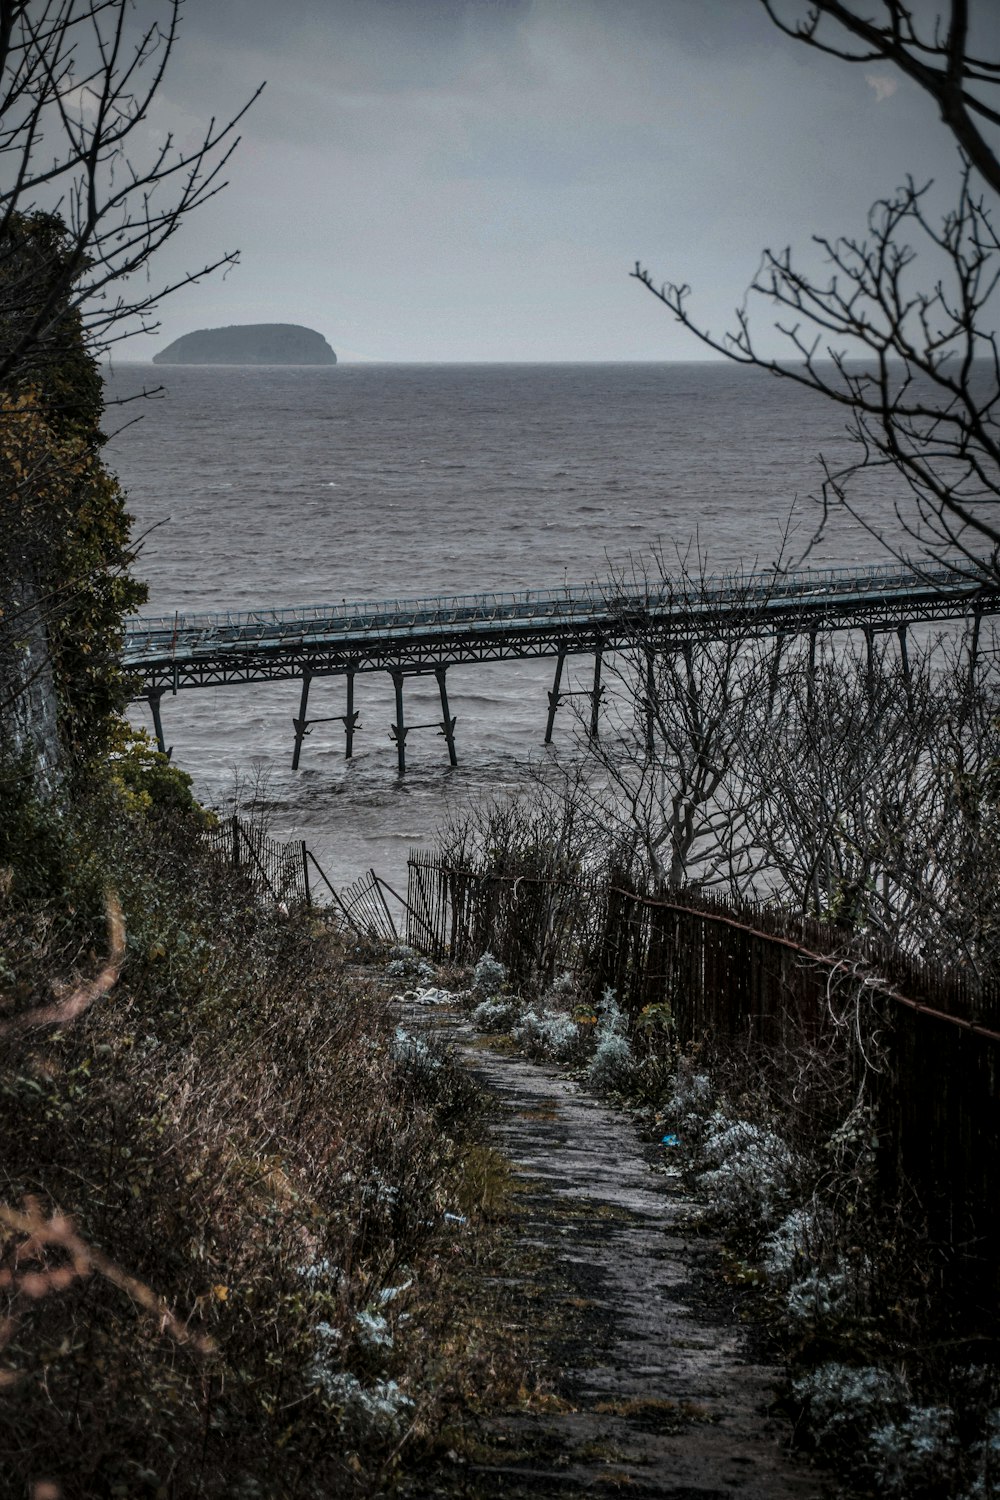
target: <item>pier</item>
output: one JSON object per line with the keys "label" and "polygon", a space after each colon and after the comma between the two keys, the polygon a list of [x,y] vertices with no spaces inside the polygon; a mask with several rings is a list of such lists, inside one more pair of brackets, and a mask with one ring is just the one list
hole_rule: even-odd
{"label": "pier", "polygon": [[[456,719],[450,714],[446,677],[450,666],[528,658],[554,658],[554,681],[548,696],[545,742],[551,742],[557,709],[569,693],[562,688],[563,669],[568,656],[592,656],[595,664],[592,688],[580,690],[591,698],[590,734],[599,733],[602,663],[609,654],[640,646],[650,656],[705,641],[735,636],[776,637],[779,649],[790,637],[808,634],[812,656],[820,632],[862,630],[871,652],[874,635],[896,632],[905,671],[907,629],[916,623],[968,619],[972,621],[971,653],[976,656],[981,618],[1000,613],[1000,587],[970,577],[967,563],[913,568],[902,566],[718,575],[697,582],[662,580],[642,587],[592,583],[574,587],[357,603],[139,617],[128,626],[122,657],[125,670],[136,675],[133,701],[148,701],[159,748],[165,750],[160,700],[181,690],[291,680],[301,682],[299,713],[293,720],[293,770],[298,768],[304,739],[313,723],[332,721],[308,718],[310,685],[315,678],[344,677],[346,685],[346,713],[334,717],[344,725],[346,757],[352,757],[358,724],[353,691],[357,675],[383,671],[394,683],[396,716],[389,735],[396,744],[399,773],[406,772],[406,736],[417,729],[435,728],[445,740],[451,765],[457,764]],[[431,724],[405,724],[404,686],[408,678],[430,675],[437,678],[442,717]]]}

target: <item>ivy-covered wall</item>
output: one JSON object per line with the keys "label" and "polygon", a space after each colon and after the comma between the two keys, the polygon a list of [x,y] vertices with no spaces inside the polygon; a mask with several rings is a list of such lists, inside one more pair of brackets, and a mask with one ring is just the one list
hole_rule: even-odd
{"label": "ivy-covered wall", "polygon": [[[103,389],[98,361],[87,346],[77,311],[65,307],[36,332],[37,347],[16,387],[0,393],[0,746],[9,757],[27,754],[34,763],[38,791],[50,791],[54,760],[72,775],[96,761],[108,747],[114,716],[127,700],[127,685],[117,661],[125,617],[145,598],[145,588],[130,577],[130,520],[121,488],[102,460]],[[37,261],[40,307],[60,252],[68,254],[63,226],[49,215],[13,221],[0,262],[6,275],[24,276]],[[0,279],[0,340],[15,346],[33,317],[21,294],[16,300],[17,316],[3,315],[3,283]]]}

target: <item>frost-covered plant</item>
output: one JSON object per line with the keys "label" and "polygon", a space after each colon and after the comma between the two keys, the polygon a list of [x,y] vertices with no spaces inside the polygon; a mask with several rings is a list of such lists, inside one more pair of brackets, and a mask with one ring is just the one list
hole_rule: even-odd
{"label": "frost-covered plant", "polygon": [[634,1072],[635,1060],[632,1048],[627,1038],[616,1032],[598,1030],[595,1051],[587,1070],[587,1080],[591,1086],[603,1092],[607,1092],[626,1087]]}
{"label": "frost-covered plant", "polygon": [[835,1320],[844,1317],[851,1307],[853,1286],[851,1277],[842,1268],[825,1272],[813,1270],[792,1284],[787,1294],[787,1306],[791,1317],[800,1322],[814,1322]]}
{"label": "frost-covered plant", "polygon": [[953,1476],[959,1446],[953,1430],[954,1414],[950,1408],[909,1406],[900,1421],[886,1423],[872,1432],[869,1439],[870,1461],[877,1474],[879,1492],[905,1500],[923,1493],[942,1494],[948,1491],[942,1488]]}
{"label": "frost-covered plant", "polygon": [[351,1372],[334,1370],[318,1354],[308,1369],[309,1382],[317,1388],[331,1405],[340,1408],[341,1425],[357,1439],[392,1439],[402,1434],[414,1406],[412,1399],[405,1395],[395,1380],[376,1379],[367,1387]]}
{"label": "frost-covered plant", "polygon": [[383,1352],[393,1347],[393,1335],[388,1322],[384,1315],[374,1312],[369,1309],[365,1309],[355,1314],[354,1323],[356,1335],[361,1347],[370,1352]]}
{"label": "frost-covered plant", "polygon": [[683,1061],[675,1073],[671,1092],[664,1104],[664,1115],[687,1142],[693,1142],[701,1136],[712,1111],[717,1092],[707,1074],[697,1072]]}
{"label": "frost-covered plant", "polygon": [[507,981],[507,968],[488,951],[482,954],[474,968],[472,989],[477,993],[487,998],[495,996]]}
{"label": "frost-covered plant", "polygon": [[815,1214],[805,1208],[795,1208],[763,1242],[761,1258],[764,1267],[771,1277],[789,1277],[814,1250],[818,1237],[818,1227]]}
{"label": "frost-covered plant", "polygon": [[432,964],[407,945],[398,945],[390,950],[390,959],[386,967],[386,976],[394,978],[413,978],[424,981],[433,979],[436,971]]}
{"label": "frost-covered plant", "polygon": [[969,1453],[972,1469],[971,1482],[961,1500],[995,1500],[1000,1494],[1000,1408],[989,1413],[986,1420],[984,1438],[970,1449]]}
{"label": "frost-covered plant", "polygon": [[544,996],[545,1000],[568,1002],[577,994],[577,981],[572,971],[566,970],[555,977]]}
{"label": "frost-covered plant", "polygon": [[442,1058],[435,1053],[424,1039],[413,1035],[401,1026],[396,1026],[392,1048],[392,1053],[395,1060],[416,1075],[431,1076],[439,1071],[442,1066]]}
{"label": "frost-covered plant", "polygon": [[527,1050],[557,1060],[566,1060],[576,1051],[580,1041],[580,1032],[572,1017],[563,1012],[544,1009],[526,1011],[512,1033],[513,1039]]}
{"label": "frost-covered plant", "polygon": [[587,1080],[594,1087],[603,1091],[609,1091],[626,1086],[634,1072],[635,1062],[633,1051],[625,1032],[625,1019],[619,1007],[613,990],[607,988],[598,1009],[599,1018],[594,1055],[587,1070]]}
{"label": "frost-covered plant", "polygon": [[803,1404],[805,1421],[817,1448],[830,1449],[847,1444],[853,1444],[900,1417],[906,1404],[907,1389],[899,1375],[877,1366],[853,1367],[835,1361],[818,1367],[792,1382],[794,1397]]}
{"label": "frost-covered plant", "polygon": [[796,1163],[793,1152],[776,1133],[745,1120],[734,1120],[717,1111],[710,1119],[705,1145],[705,1156],[714,1165],[699,1176],[698,1183],[720,1209],[741,1221],[762,1225],[774,1223],[787,1202]]}
{"label": "frost-covered plant", "polygon": [[520,1013],[520,1003],[516,997],[487,999],[480,1002],[471,1013],[471,1022],[478,1030],[489,1033],[500,1033],[509,1031],[517,1023]]}
{"label": "frost-covered plant", "polygon": [[[857,1368],[830,1362],[793,1381],[793,1394],[803,1403],[805,1423],[817,1448],[832,1454],[850,1454],[854,1465],[868,1472],[879,1494],[903,1500],[957,1493],[955,1481],[959,1452],[954,1413],[948,1406],[921,1406],[912,1402],[906,1382],[898,1374],[873,1365]],[[977,1488],[978,1474],[964,1500],[977,1500],[998,1494],[996,1489]],[[970,1456],[979,1459],[979,1444]]]}

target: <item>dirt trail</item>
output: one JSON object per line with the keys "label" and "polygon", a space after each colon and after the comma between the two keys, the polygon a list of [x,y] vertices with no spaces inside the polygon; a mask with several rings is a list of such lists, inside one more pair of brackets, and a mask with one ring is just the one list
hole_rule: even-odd
{"label": "dirt trail", "polygon": [[[487,1497],[625,1493],[674,1499],[818,1500],[829,1493],[820,1476],[787,1454],[789,1427],[769,1413],[779,1372],[747,1358],[738,1323],[706,1291],[717,1282],[703,1272],[717,1252],[714,1244],[683,1227],[694,1206],[664,1160],[663,1148],[643,1145],[628,1120],[585,1092],[573,1081],[543,1066],[474,1045],[474,1034],[459,1017],[424,1011],[421,1023],[442,1030],[499,1106],[494,1139],[520,1180],[518,1231],[528,1267],[524,1279],[543,1345],[547,1301],[565,1331],[567,1310],[572,1310],[572,1333],[546,1351],[561,1367],[557,1388],[566,1410],[503,1416],[490,1426],[489,1445],[498,1457],[473,1466],[447,1493]],[[533,1251],[546,1269],[544,1290],[529,1283]]]}

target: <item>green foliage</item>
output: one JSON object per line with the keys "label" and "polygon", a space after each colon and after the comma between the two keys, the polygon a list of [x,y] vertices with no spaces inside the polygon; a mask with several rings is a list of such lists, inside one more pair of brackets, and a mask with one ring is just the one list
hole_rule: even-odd
{"label": "green foliage", "polygon": [[121,717],[112,724],[110,748],[110,764],[112,781],[119,788],[127,807],[136,812],[149,813],[178,813],[187,815],[203,828],[214,827],[217,821],[215,815],[201,806],[193,794],[191,776],[172,763],[151,741],[146,731],[135,728]]}
{"label": "green foliage", "polygon": [[[92,761],[106,750],[113,716],[128,701],[128,683],[117,661],[126,616],[146,598],[145,586],[127,576],[133,557],[123,491],[101,460],[102,381],[97,360],[86,348],[79,314],[63,309],[30,365],[30,380],[0,394],[0,619],[0,654],[17,649],[16,611],[11,628],[4,630],[5,585],[29,584],[43,613],[59,702],[62,737],[77,767]],[[41,215],[13,220],[6,232],[16,248],[4,247],[4,274],[28,276],[35,265],[39,276],[36,310],[45,309],[47,294],[45,277],[53,278],[69,254],[64,230],[56,218]],[[16,342],[24,330],[0,315],[0,338]],[[19,317],[30,324],[32,309],[21,306]]]}

